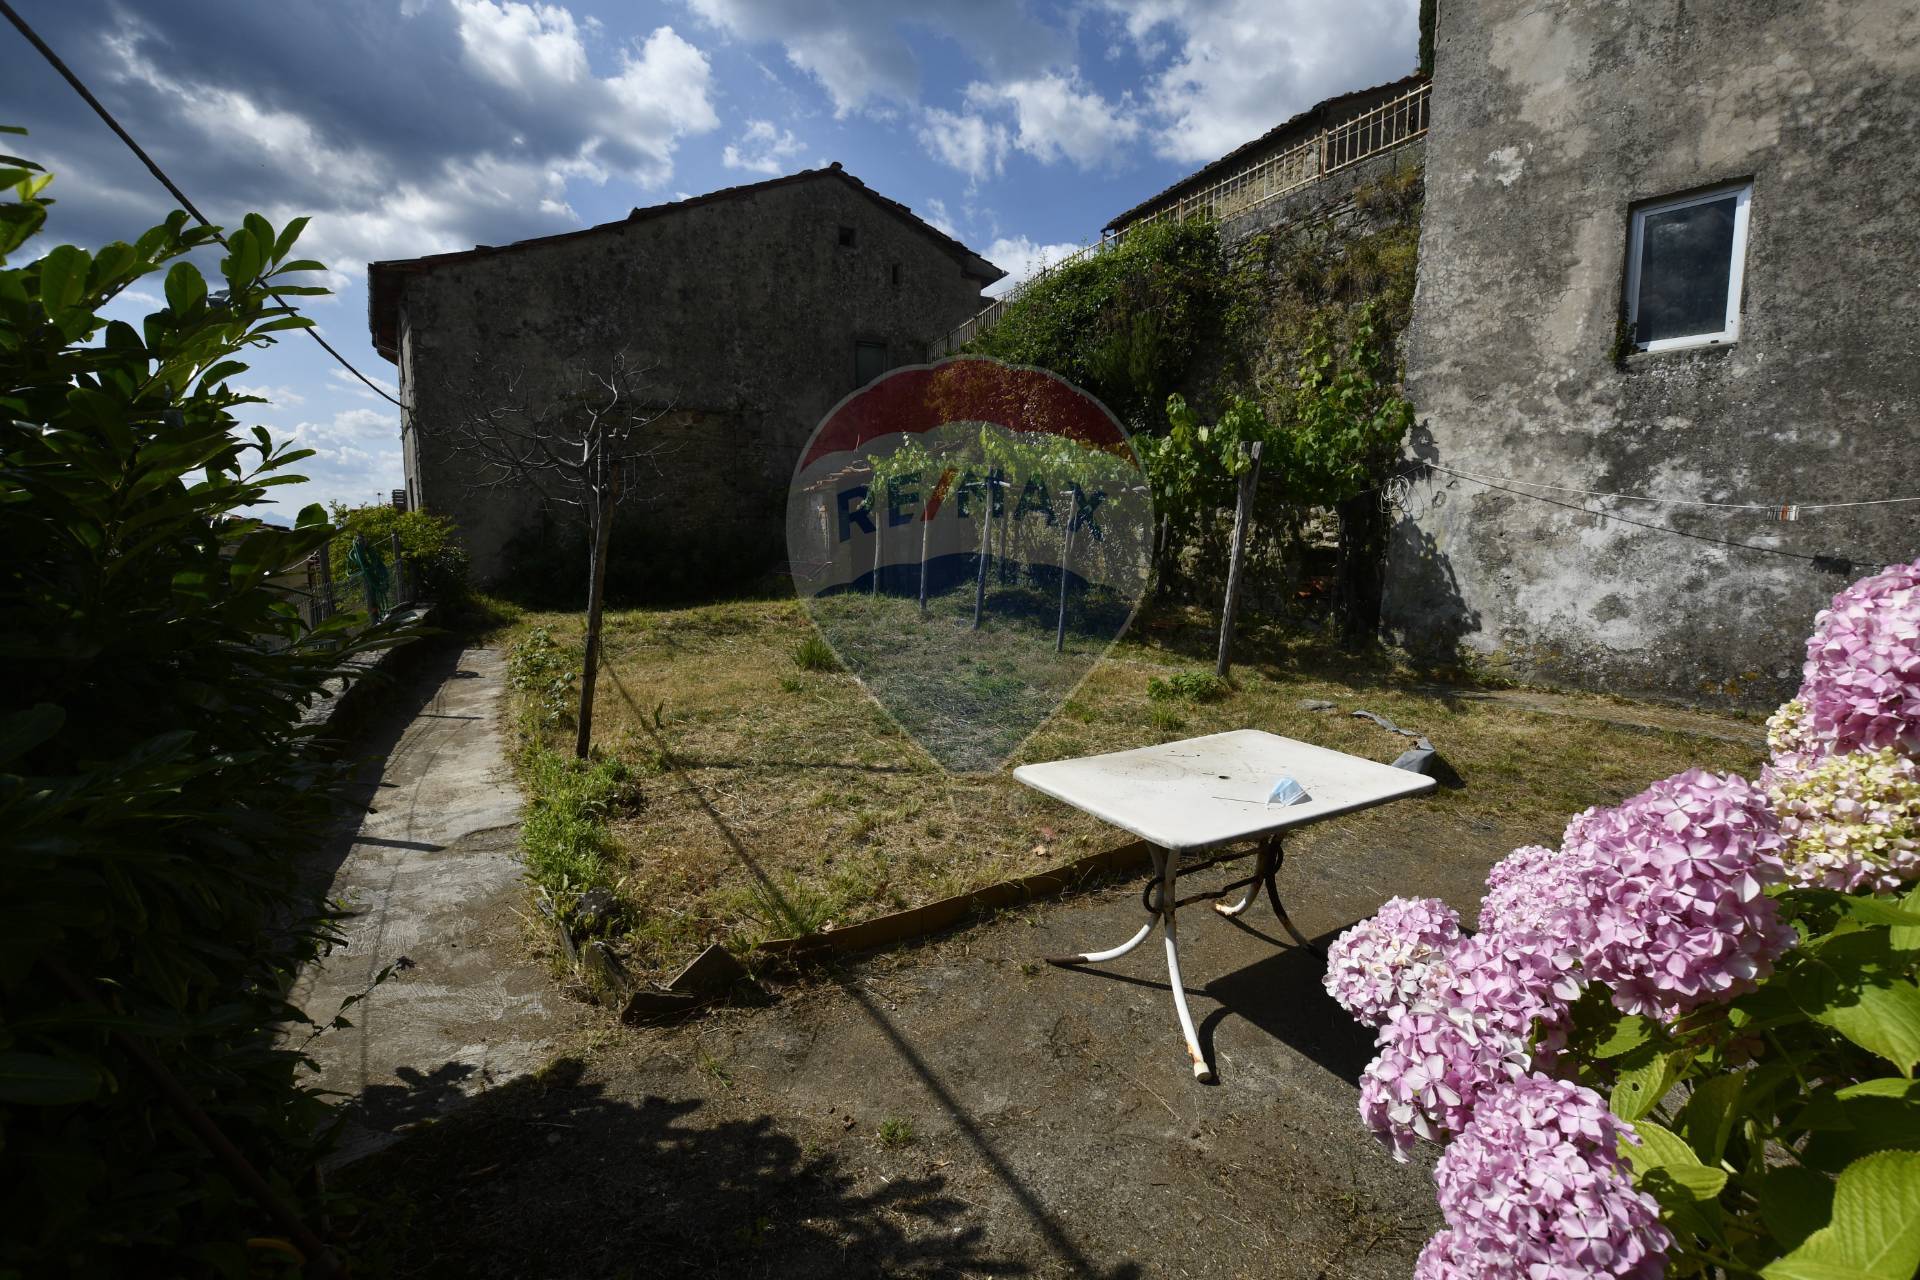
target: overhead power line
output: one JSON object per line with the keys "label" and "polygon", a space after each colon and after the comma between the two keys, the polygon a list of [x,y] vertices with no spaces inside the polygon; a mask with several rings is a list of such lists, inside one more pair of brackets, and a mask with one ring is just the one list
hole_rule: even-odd
{"label": "overhead power line", "polygon": [[1783,513],[1892,505],[1920,502],[1920,496],[1836,502],[1740,503],[1600,491],[1545,482],[1500,476],[1485,476],[1451,469],[1428,463],[1434,469],[1459,477],[1487,484],[1503,484],[1545,489],[1589,497],[1640,502],[1657,505],[1709,508],[1733,511],[1767,512],[1780,515],[1787,520],[1793,517]]}
{"label": "overhead power line", "polygon": [[[66,81],[133,153],[189,214],[214,232],[214,236],[223,247],[230,247],[218,228],[194,204],[64,62],[29,25],[6,0],[0,0],[0,12]],[[304,331],[351,374],[376,394],[403,410],[404,404],[360,371],[312,327]],[[280,294],[270,289],[269,295],[296,315],[299,311]]]}
{"label": "overhead power line", "polygon": [[1633,518],[1517,488],[1466,473],[1458,472],[1431,462],[1422,462],[1428,469],[1471,481],[1486,487],[1607,520],[1687,539],[1735,549],[1775,555],[1810,563],[1816,568],[1841,573],[1873,567],[1872,563],[1835,555],[1799,552],[1696,533]]}

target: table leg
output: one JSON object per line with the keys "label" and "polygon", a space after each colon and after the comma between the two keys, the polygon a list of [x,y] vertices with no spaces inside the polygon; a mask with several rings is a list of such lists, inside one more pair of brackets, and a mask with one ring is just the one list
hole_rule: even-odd
{"label": "table leg", "polygon": [[1269,900],[1281,925],[1299,946],[1317,955],[1324,955],[1323,951],[1297,929],[1284,908],[1276,884],[1277,875],[1284,862],[1284,847],[1281,838],[1276,836],[1270,842],[1271,855],[1263,848],[1264,883]]}
{"label": "table leg", "polygon": [[1187,1004],[1179,962],[1177,932],[1177,901],[1176,882],[1179,858],[1178,851],[1156,851],[1156,868],[1161,872],[1163,893],[1161,919],[1165,927],[1165,947],[1170,986],[1178,1020],[1187,1046],[1195,1078],[1202,1083],[1214,1083],[1215,1075],[1207,1063],[1200,1047],[1193,1019]]}
{"label": "table leg", "polygon": [[[1162,918],[1161,909],[1153,903],[1152,894],[1146,894],[1144,904],[1149,914],[1147,922],[1127,941],[1110,949],[1059,957],[1046,957],[1046,964],[1065,967],[1087,964],[1099,964],[1125,956],[1145,942]],[[1155,848],[1153,865],[1156,876],[1162,874],[1162,854]]]}
{"label": "table leg", "polygon": [[[1270,876],[1272,855],[1270,845],[1263,843],[1259,851],[1254,875],[1243,883],[1248,886],[1245,895],[1237,904],[1215,903],[1214,908],[1220,915],[1231,918],[1239,916],[1247,910],[1260,892],[1262,883]],[[1229,885],[1228,890],[1237,886]]]}

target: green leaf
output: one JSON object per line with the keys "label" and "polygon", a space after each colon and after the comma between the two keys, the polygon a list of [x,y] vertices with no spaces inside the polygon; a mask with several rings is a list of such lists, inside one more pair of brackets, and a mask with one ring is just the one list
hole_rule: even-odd
{"label": "green leaf", "polygon": [[1835,1180],[1818,1172],[1794,1165],[1769,1168],[1753,1188],[1762,1221],[1771,1232],[1778,1247],[1789,1251],[1798,1247],[1807,1237],[1831,1221]]}
{"label": "green leaf", "polygon": [[1697,1082],[1682,1114],[1683,1130],[1691,1148],[1705,1164],[1718,1164],[1722,1158],[1736,1121],[1745,1079],[1742,1073],[1728,1072],[1702,1079]]}
{"label": "green leaf", "polygon": [[0,717],[0,764],[8,763],[55,735],[65,723],[66,711],[51,703],[39,703],[29,708]]}
{"label": "green leaf", "polygon": [[188,262],[177,262],[169,269],[164,282],[164,290],[169,306],[175,313],[186,314],[204,302],[207,290],[205,281],[198,269]]}
{"label": "green leaf", "polygon": [[1859,1159],[1840,1174],[1834,1193],[1831,1223],[1808,1236],[1799,1246],[1766,1267],[1761,1274],[1769,1280],[1912,1280],[1920,1265],[1920,1152],[1879,1152]]}
{"label": "green leaf", "polygon": [[98,1067],[44,1054],[13,1051],[0,1053],[0,1101],[38,1106],[68,1105],[90,1100],[98,1095],[103,1085],[103,1074]]}
{"label": "green leaf", "polygon": [[1891,1077],[1862,1082],[1816,1098],[1795,1121],[1795,1128],[1812,1131],[1802,1151],[1803,1161],[1817,1168],[1836,1172],[1869,1152],[1898,1148],[1920,1150],[1920,1081]]}
{"label": "green leaf", "polygon": [[[1601,1035],[1591,1051],[1595,1057],[1610,1058],[1622,1056],[1646,1043],[1653,1037],[1656,1029],[1651,1021],[1639,1015],[1619,1014],[1610,1026],[1596,1029]],[[1610,1004],[1606,1007],[1610,1013],[1615,1012]]]}
{"label": "green leaf", "polygon": [[306,215],[292,218],[282,229],[273,245],[272,258],[276,264],[284,260],[310,221]]}
{"label": "green leaf", "polygon": [[1641,1144],[1623,1143],[1621,1147],[1636,1175],[1659,1173],[1693,1200],[1711,1200],[1726,1186],[1728,1176],[1724,1169],[1706,1167],[1687,1142],[1678,1135],[1653,1121],[1641,1120],[1634,1123],[1634,1129],[1641,1140]]}
{"label": "green leaf", "polygon": [[1904,903],[1898,906],[1882,898],[1856,895],[1845,897],[1843,910],[1847,916],[1862,923],[1892,926],[1920,930],[1920,916]]}
{"label": "green leaf", "polygon": [[[1890,945],[1895,949],[1901,951],[1920,951],[1920,925],[1897,925],[1890,929]],[[1905,914],[1920,915],[1920,886],[1916,886],[1902,901],[1901,908]]]}
{"label": "green leaf", "polygon": [[262,248],[252,233],[243,227],[227,237],[229,253],[220,263],[222,273],[231,288],[237,291],[251,283],[258,275],[262,262]]}
{"label": "green leaf", "polygon": [[1609,1100],[1611,1110],[1622,1119],[1636,1121],[1657,1106],[1674,1082],[1678,1053],[1654,1054],[1642,1049],[1636,1051],[1623,1062]]}
{"label": "green leaf", "polygon": [[91,258],[86,252],[70,245],[61,245],[52,250],[41,262],[40,279],[41,302],[49,316],[57,319],[79,303],[84,294]]}
{"label": "green leaf", "polygon": [[1839,1001],[1812,1012],[1816,1021],[1833,1028],[1855,1044],[1890,1061],[1904,1076],[1912,1077],[1916,1065],[1920,1065],[1920,987],[1905,979],[1894,978],[1881,985],[1862,986],[1839,997]]}

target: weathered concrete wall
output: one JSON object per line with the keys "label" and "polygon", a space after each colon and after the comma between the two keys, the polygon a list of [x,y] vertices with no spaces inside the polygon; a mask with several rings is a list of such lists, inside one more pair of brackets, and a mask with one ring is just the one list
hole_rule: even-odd
{"label": "weathered concrete wall", "polygon": [[[1901,0],[1641,0],[1476,0],[1442,6],[1409,373],[1419,457],[1462,471],[1607,491],[1726,501],[1848,500],[1920,493],[1912,417],[1920,396],[1914,317],[1920,296],[1914,145],[1920,134],[1920,6]],[[1410,645],[1462,648],[1531,678],[1596,688],[1763,705],[1791,691],[1812,615],[1848,577],[1802,560],[1688,540],[1436,474],[1395,533],[1386,603],[1389,624]],[[1632,203],[1745,177],[1754,180],[1740,339],[1727,347],[1615,357]],[[1912,507],[1812,513],[1799,522],[1548,494],[1698,535],[1875,564],[1913,558],[1918,541]]]}
{"label": "weathered concrete wall", "polygon": [[[693,206],[589,234],[442,265],[406,278],[399,357],[412,402],[408,452],[422,505],[457,519],[481,581],[494,580],[563,536],[528,489],[471,491],[472,467],[439,443],[447,424],[489,400],[535,402],[552,393],[559,364],[576,357],[601,366],[619,349],[655,369],[660,401],[681,411],[661,426],[660,475],[627,507],[614,557],[615,576],[690,584],[754,572],[782,556],[785,490],[800,449],[820,418],[855,386],[855,341],[885,342],[891,366],[922,361],[930,341],[981,307],[979,287],[950,252],[835,176],[821,176]],[[851,248],[840,244],[841,227],[855,231]],[[511,374],[524,380],[512,394],[502,384]],[[472,385],[477,356],[483,383]],[[646,567],[620,562],[647,556]]]}
{"label": "weathered concrete wall", "polygon": [[1221,220],[1220,233],[1223,243],[1234,246],[1257,234],[1283,229],[1305,219],[1325,221],[1342,230],[1355,225],[1365,226],[1369,219],[1354,198],[1356,192],[1394,174],[1423,169],[1427,147],[1423,137],[1347,166],[1301,189],[1265,202],[1251,210]]}

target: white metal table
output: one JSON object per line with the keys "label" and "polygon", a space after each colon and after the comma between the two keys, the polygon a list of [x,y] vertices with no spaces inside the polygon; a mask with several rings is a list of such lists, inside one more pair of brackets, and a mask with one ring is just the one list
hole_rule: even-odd
{"label": "white metal table", "polygon": [[[1282,927],[1302,946],[1313,947],[1287,917],[1275,880],[1284,859],[1283,834],[1292,829],[1432,790],[1432,777],[1258,730],[1238,730],[1109,754],[1021,766],[1013,772],[1017,780],[1142,838],[1152,849],[1153,873],[1141,895],[1149,919],[1130,940],[1114,948],[1048,960],[1062,966],[1100,964],[1131,953],[1163,923],[1167,967],[1175,1009],[1197,1079],[1210,1084],[1215,1078],[1201,1051],[1182,983],[1177,944],[1177,881],[1182,855],[1257,840],[1257,847],[1227,856],[1259,856],[1253,876],[1185,901],[1217,897],[1243,887],[1247,891],[1237,904],[1215,903],[1215,909],[1229,918],[1245,912],[1263,886]],[[1286,806],[1266,803],[1274,782],[1289,775],[1307,791],[1309,800]],[[1192,872],[1221,858],[1186,868]]]}

